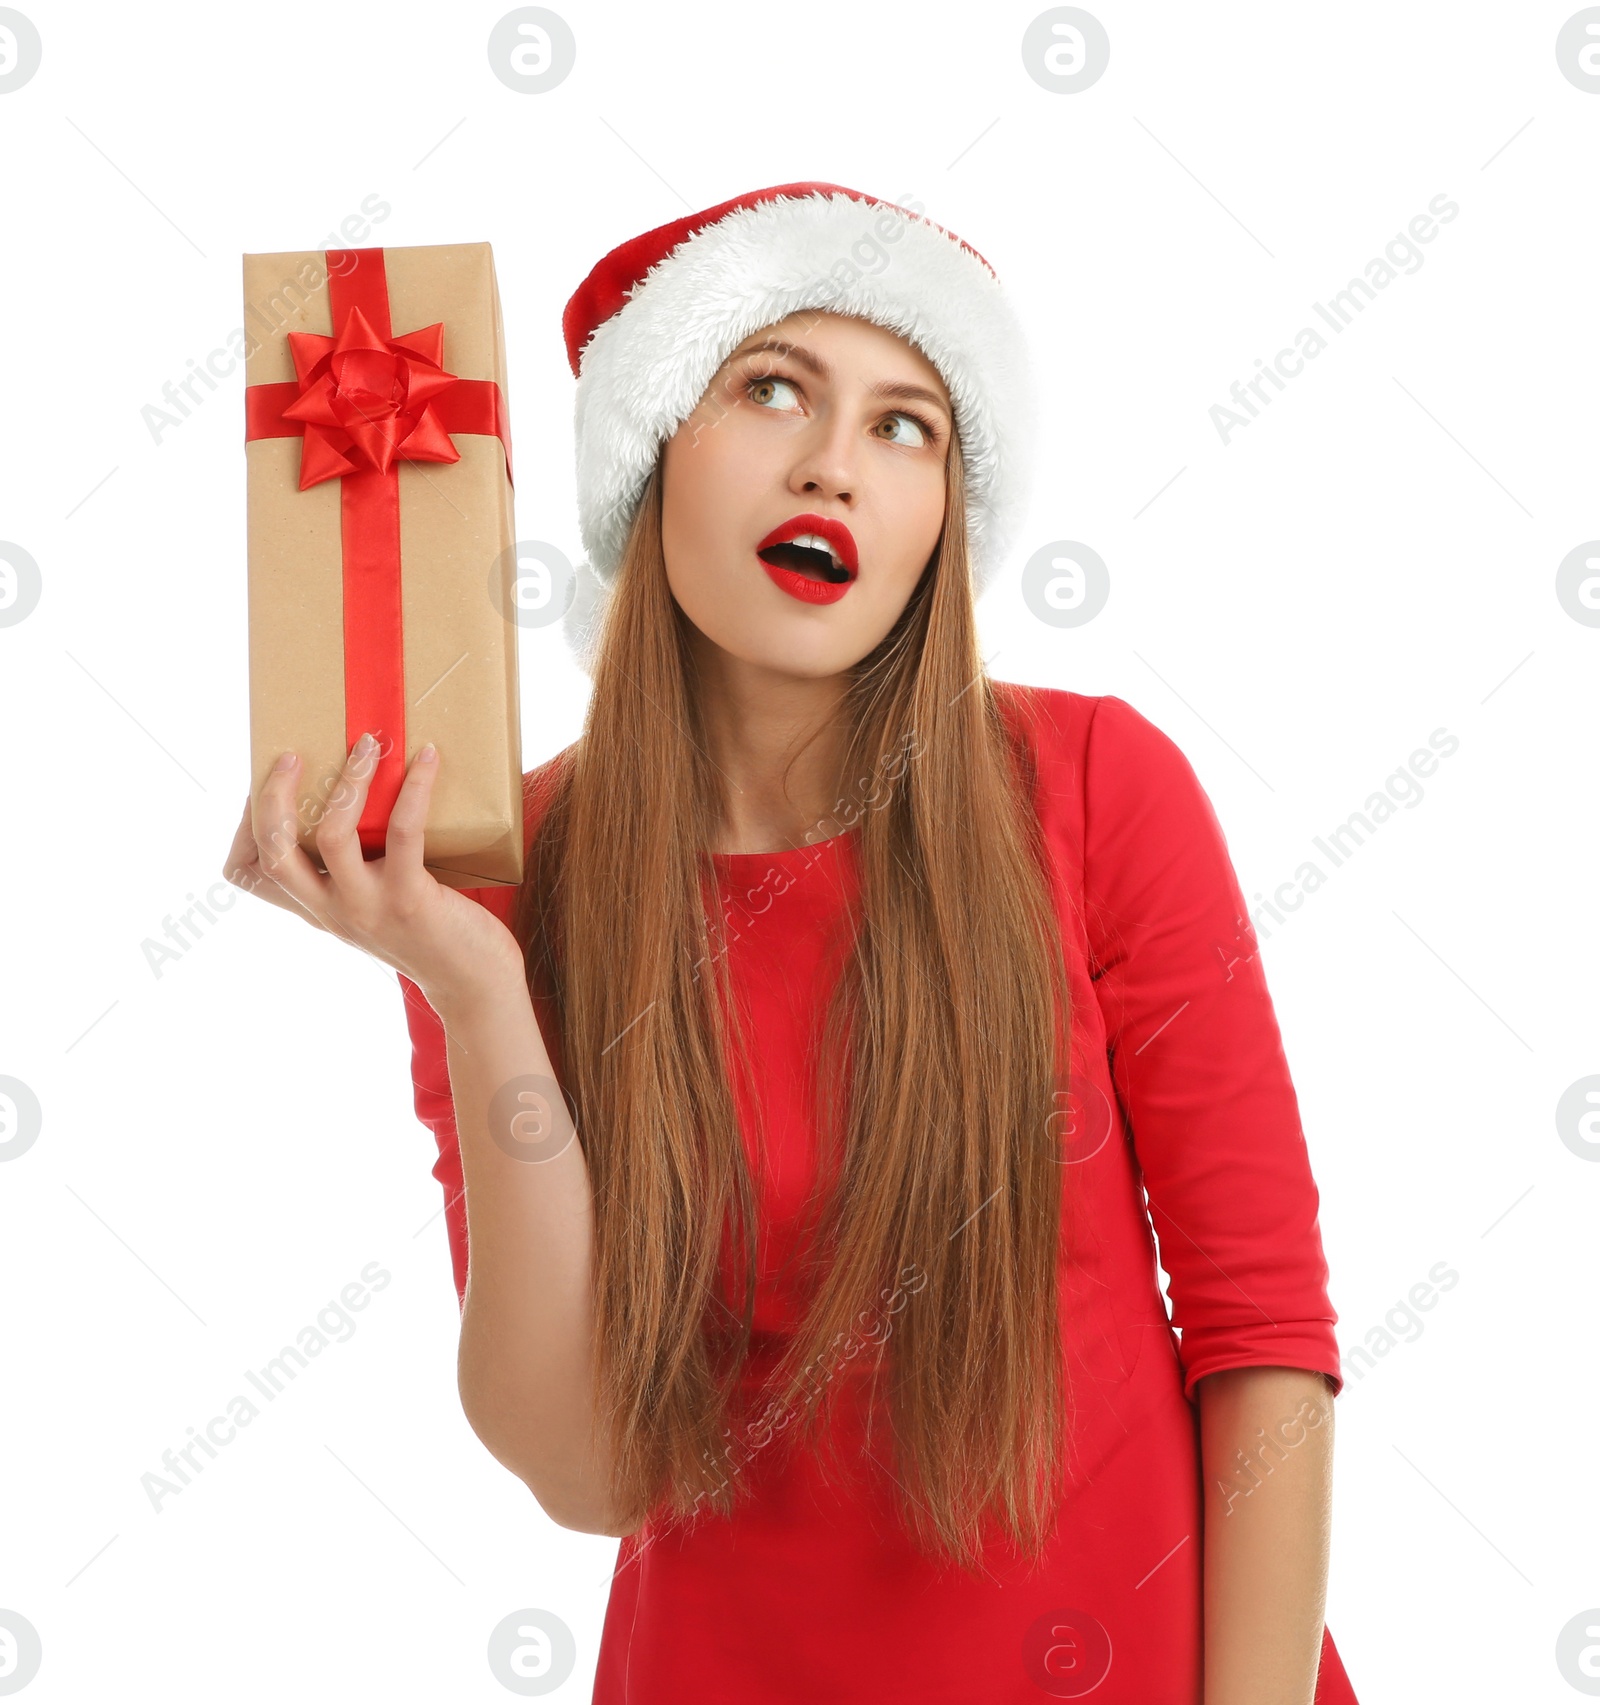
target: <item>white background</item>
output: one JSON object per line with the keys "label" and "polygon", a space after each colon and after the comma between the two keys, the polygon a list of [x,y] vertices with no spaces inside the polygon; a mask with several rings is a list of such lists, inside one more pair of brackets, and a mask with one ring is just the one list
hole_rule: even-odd
{"label": "white background", "polygon": [[[240,323],[240,253],[313,248],[370,194],[392,207],[373,243],[492,242],[505,307],[520,532],[579,559],[562,305],[603,251],[639,231],[760,185],[819,178],[922,205],[996,265],[1033,338],[1043,410],[1027,536],[980,611],[995,676],[1125,697],[1183,746],[1217,807],[1247,896],[1271,892],[1313,856],[1331,875],[1282,926],[1257,918],[1318,1182],[1342,1351],[1361,1345],[1440,1261],[1460,1279],[1338,1398],[1335,1534],[1327,1618],[1363,1705],[1576,1698],[1555,1662],[1560,1630],[1597,1604],[1593,1264],[1600,1167],[1559,1140],[1557,1101],[1599,1066],[1594,905],[1599,631],[1562,607],[1557,564],[1598,535],[1595,190],[1600,94],[1562,76],[1554,47],[1570,5],[1093,6],[1112,43],[1106,74],[1079,94],[1041,88],[1021,59],[1033,6],[562,6],[578,57],[557,88],[516,93],[491,74],[485,43],[506,6],[329,5],[314,12],[25,3],[44,44],[38,75],[0,98],[0,538],[26,549],[43,575],[39,607],[0,632],[4,816],[0,1072],[25,1081],[44,1109],[40,1140],[0,1171],[4,1457],[0,1601],[41,1631],[45,1661],[28,1699],[498,1700],[488,1632],[520,1606],[554,1610],[576,1634],[579,1666],[556,1697],[587,1700],[615,1542],[556,1529],[470,1433],[455,1393],[456,1311],[430,1136],[414,1119],[400,991],[376,963],[245,896],[157,977],[144,945],[217,880],[248,786],[242,368],[156,443],[140,414]],[[393,1280],[337,1343],[157,1515],[140,1481],[374,1260]],[[1460,214],[1227,445],[1209,415],[1442,193]],[[576,738],[589,685],[556,626],[522,636],[524,769]],[[1053,540],[1083,541],[1108,565],[1106,608],[1077,628],[1038,620],[1019,595],[1021,562]],[[1460,748],[1340,867],[1315,850],[1443,728]]]}

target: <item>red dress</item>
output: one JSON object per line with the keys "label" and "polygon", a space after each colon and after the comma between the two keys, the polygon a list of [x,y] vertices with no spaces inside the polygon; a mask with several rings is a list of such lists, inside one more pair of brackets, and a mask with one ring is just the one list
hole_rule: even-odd
{"label": "red dress", "polygon": [[[597,1665],[594,1705],[761,1705],[915,1701],[919,1705],[1037,1705],[1042,1698],[1093,1698],[1094,1705],[1201,1705],[1202,1517],[1197,1380],[1219,1370],[1266,1364],[1322,1371],[1342,1386],[1314,1183],[1290,1076],[1248,914],[1217,818],[1189,763],[1173,741],[1122,699],[996,682],[1004,715],[1028,728],[1040,767],[1036,794],[1067,957],[1075,1039],[1066,1188],[1076,1199],[1062,1270],[1062,1310],[1076,1414],[1070,1488],[1041,1568],[997,1558],[986,1581],[923,1559],[897,1523],[887,1468],[830,1486],[817,1456],[759,1450],[743,1469],[752,1496],[730,1522],[710,1515],[686,1532],[646,1528],[620,1542]],[[807,1041],[839,965],[857,883],[855,829],[809,847],[774,853],[713,855],[730,922],[732,983],[754,1024],[771,1152],[764,1177],[753,1146],[763,1237],[755,1321],[758,1379],[797,1316],[778,1278],[811,1177]],[[458,1296],[465,1292],[467,1253],[461,1170],[440,1024],[414,985],[402,978],[414,1048],[415,1108],[436,1137]],[[1354,1705],[1355,1695],[1325,1630],[1317,1705]],[[862,1438],[858,1407],[842,1401],[837,1424]],[[508,918],[511,889],[473,895]]]}

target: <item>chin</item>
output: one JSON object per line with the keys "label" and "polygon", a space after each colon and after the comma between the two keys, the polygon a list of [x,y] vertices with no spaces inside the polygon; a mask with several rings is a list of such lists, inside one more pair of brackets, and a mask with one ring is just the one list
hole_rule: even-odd
{"label": "chin", "polygon": [[729,623],[726,610],[706,621],[699,621],[693,611],[685,612],[705,639],[729,656],[748,665],[799,678],[824,679],[845,671],[865,656],[870,647],[838,634],[824,634],[817,623],[803,621],[775,622],[767,611],[742,623]]}

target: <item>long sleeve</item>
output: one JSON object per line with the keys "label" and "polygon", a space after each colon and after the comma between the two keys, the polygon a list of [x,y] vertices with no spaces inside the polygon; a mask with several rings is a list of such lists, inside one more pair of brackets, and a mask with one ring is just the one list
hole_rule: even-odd
{"label": "long sleeve", "polygon": [[1106,1025],[1113,1079],[1140,1166],[1180,1345],[1186,1398],[1206,1374],[1249,1365],[1281,1365],[1321,1371],[1343,1386],[1318,1218],[1319,1201],[1293,1087],[1255,936],[1218,819],[1188,760],[1169,737],[1124,701],[1109,695],[1097,701],[1083,763],[1085,915],[1094,984]]}
{"label": "long sleeve", "polygon": [[432,1172],[444,1191],[444,1211],[458,1301],[464,1306],[468,1266],[467,1225],[462,1161],[449,1076],[445,1034],[441,1021],[415,983],[399,975],[412,1047],[412,1080],[417,1119],[433,1133],[438,1153]]}
{"label": "long sleeve", "polygon": [[[458,1302],[464,1305],[469,1262],[469,1250],[464,1175],[449,1072],[446,1039],[442,1023],[417,985],[401,974],[400,980],[412,1049],[412,1077],[416,1117],[433,1133],[438,1153],[432,1172],[444,1191],[446,1224]],[[548,803],[550,786],[559,778],[564,751],[523,776],[525,858],[530,853],[535,833]],[[467,898],[485,906],[511,928],[518,889],[508,886],[460,890]],[[553,1033],[546,1002],[534,1002],[547,1042]]]}

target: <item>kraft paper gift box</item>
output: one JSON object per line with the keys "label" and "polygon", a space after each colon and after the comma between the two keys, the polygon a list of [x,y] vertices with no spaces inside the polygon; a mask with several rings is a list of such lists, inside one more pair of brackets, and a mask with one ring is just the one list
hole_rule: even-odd
{"label": "kraft paper gift box", "polygon": [[440,756],[425,833],[424,866],[455,889],[517,884],[523,875],[523,815],[515,615],[515,544],[503,327],[489,243],[244,255],[250,698],[252,802],[259,833],[261,787],[281,751],[298,752],[299,842],[321,871],[314,838],[351,746],[368,730],[380,744],[357,834],[366,858],[382,857],[388,815],[415,752],[432,740]]}

